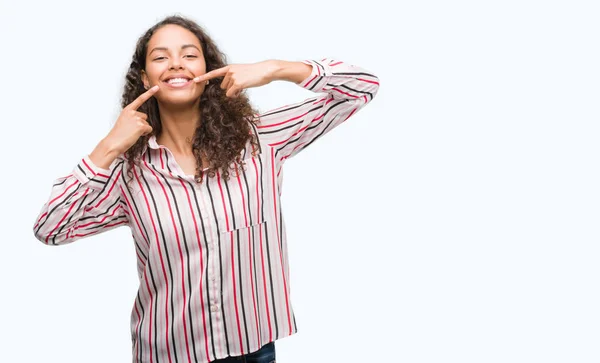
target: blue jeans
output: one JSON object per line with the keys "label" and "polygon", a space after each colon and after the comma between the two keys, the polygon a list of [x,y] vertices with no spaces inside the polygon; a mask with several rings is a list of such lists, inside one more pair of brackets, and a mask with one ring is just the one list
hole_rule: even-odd
{"label": "blue jeans", "polygon": [[270,342],[261,347],[260,349],[254,352],[240,356],[227,357],[227,358],[216,360],[210,363],[275,363],[275,346],[274,342]]}

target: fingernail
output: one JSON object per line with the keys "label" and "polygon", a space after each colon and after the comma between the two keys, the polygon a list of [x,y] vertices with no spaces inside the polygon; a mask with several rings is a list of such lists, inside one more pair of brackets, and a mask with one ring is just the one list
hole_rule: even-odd
{"label": "fingernail", "polygon": [[199,82],[200,78],[201,77],[198,77],[194,78],[195,83],[196,82]]}
{"label": "fingernail", "polygon": [[156,85],[154,86],[150,89],[155,90],[159,89],[159,87],[160,86]]}

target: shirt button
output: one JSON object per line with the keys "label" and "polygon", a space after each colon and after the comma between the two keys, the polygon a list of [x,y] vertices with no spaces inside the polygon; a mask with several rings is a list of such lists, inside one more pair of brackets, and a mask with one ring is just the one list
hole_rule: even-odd
{"label": "shirt button", "polygon": [[218,309],[216,305],[214,305],[211,307],[211,311],[216,312]]}

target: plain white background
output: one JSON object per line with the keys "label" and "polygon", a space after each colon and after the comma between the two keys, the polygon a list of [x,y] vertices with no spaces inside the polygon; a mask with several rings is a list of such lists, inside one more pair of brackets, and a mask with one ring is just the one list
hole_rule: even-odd
{"label": "plain white background", "polygon": [[[64,175],[107,134],[118,114],[124,76],[138,37],[161,17],[177,13],[191,17],[207,29],[233,64],[274,58],[289,60],[332,57],[364,67],[381,78],[380,92],[370,105],[287,163],[284,173],[283,204],[290,248],[291,294],[300,333],[276,342],[277,360],[282,363],[327,362],[600,362],[600,238],[599,107],[600,86],[599,7],[595,1],[386,1],[211,2],[203,1],[39,2],[2,0],[0,7],[1,143],[1,233],[0,361],[7,362],[128,362],[131,358],[129,318],[137,287],[134,247],[127,227],[59,247],[48,247],[35,239],[31,229],[56,177]],[[249,90],[253,104],[262,111],[312,96],[309,92],[284,81]]]}

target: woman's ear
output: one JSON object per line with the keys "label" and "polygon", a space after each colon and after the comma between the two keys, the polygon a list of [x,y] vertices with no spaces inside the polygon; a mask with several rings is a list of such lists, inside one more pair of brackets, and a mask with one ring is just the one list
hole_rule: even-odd
{"label": "woman's ear", "polygon": [[149,89],[149,81],[147,75],[143,69],[141,72],[142,83],[143,81],[144,87],[145,89]]}

